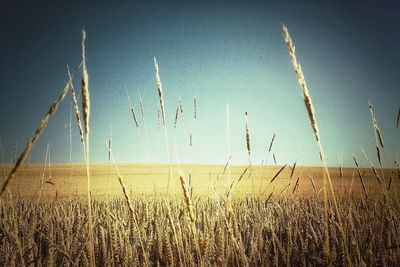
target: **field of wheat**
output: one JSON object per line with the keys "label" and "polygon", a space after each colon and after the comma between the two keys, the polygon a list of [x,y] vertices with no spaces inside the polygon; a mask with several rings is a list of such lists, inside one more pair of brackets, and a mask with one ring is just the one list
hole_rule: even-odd
{"label": "field of wheat", "polygon": [[[176,164],[162,164],[119,164],[114,160],[111,135],[108,141],[108,164],[95,164],[90,162],[90,90],[85,51],[86,30],[82,28],[82,61],[78,68],[81,73],[81,106],[68,69],[68,81],[59,96],[51,106],[22,152],[12,163],[1,163],[3,176],[0,198],[0,266],[398,266],[400,262],[400,206],[398,194],[400,187],[400,174],[398,161],[388,168],[382,164],[383,138],[370,102],[372,126],[376,139],[376,156],[379,166],[375,166],[364,152],[369,168],[361,167],[353,155],[355,168],[328,167],[322,144],[315,111],[301,67],[297,60],[294,45],[287,28],[283,25],[283,34],[301,91],[310,122],[311,132],[315,137],[321,160],[321,167],[308,167],[289,165],[270,165],[268,161],[258,165],[251,162],[251,134],[245,112],[244,143],[247,149],[249,165],[233,165],[228,161],[224,165]],[[26,160],[35,143],[45,130],[49,120],[65,97],[72,95],[77,128],[84,154],[84,162],[80,164],[50,164],[46,157],[44,164],[27,164]],[[159,124],[164,129],[167,152],[171,154],[166,123],[164,94],[157,62],[154,58],[156,87],[159,100]],[[138,115],[131,104],[132,119],[138,127]],[[183,103],[179,100],[175,116],[175,126]],[[197,101],[194,97],[194,119],[197,111]],[[268,160],[275,136],[273,136],[268,151]]]}

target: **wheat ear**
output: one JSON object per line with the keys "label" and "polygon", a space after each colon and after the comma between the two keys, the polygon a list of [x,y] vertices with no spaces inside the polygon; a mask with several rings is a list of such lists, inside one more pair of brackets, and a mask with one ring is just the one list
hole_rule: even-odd
{"label": "wheat ear", "polygon": [[149,264],[146,251],[144,245],[143,246],[143,241],[136,216],[131,200],[126,187],[123,181],[123,179],[115,159],[114,158],[111,148],[107,142],[108,153],[109,151],[110,159],[113,161],[114,165],[117,175],[118,181],[122,189],[124,196],[126,202],[128,206],[129,212],[134,223],[137,229],[139,240],[139,244],[140,244],[146,265],[147,266],[149,266]]}
{"label": "wheat ear", "polygon": [[[305,106],[308,114],[312,129],[318,144],[320,152],[321,160],[324,167],[324,184],[326,184],[326,177],[328,181],[333,200],[336,215],[338,219],[340,230],[342,236],[342,240],[345,247],[346,257],[348,264],[352,265],[348,249],[346,237],[340,213],[338,208],[336,199],[326,161],[321,142],[317,123],[315,115],[315,112],[307,86],[303,72],[300,65],[297,61],[294,44],[291,38],[287,28],[284,24],[282,27],[285,42],[287,46],[291,60],[293,66],[300,85],[302,90]],[[328,231],[327,206],[327,200],[326,189],[324,195],[325,199],[325,230]],[[327,249],[328,263],[331,262],[331,258],[329,250],[329,236],[326,236],[326,245]]]}
{"label": "wheat ear", "polygon": [[33,137],[29,140],[25,147],[22,153],[16,161],[13,167],[9,173],[1,189],[0,193],[0,197],[6,189],[9,183],[15,176],[17,172],[22,165],[25,160],[28,156],[36,141],[40,137],[47,125],[51,116],[57,111],[59,105],[63,100],[67,94],[71,86],[72,81],[69,79],[64,88],[61,92],[57,99],[53,102],[48,111],[43,118],[39,124],[35,132]]}
{"label": "wheat ear", "polygon": [[133,119],[135,123],[136,127],[139,127],[138,122],[136,116],[136,115],[133,104],[132,103],[130,96],[126,87],[125,86],[125,91],[127,96],[130,107],[130,109]]}
{"label": "wheat ear", "polygon": [[90,108],[89,78],[87,70],[86,61],[86,48],[85,44],[86,40],[86,32],[83,26],[82,31],[82,74],[81,87],[82,101],[82,105],[84,124],[84,130],[86,139],[86,143],[84,145],[85,149],[84,154],[86,154],[85,160],[86,162],[87,189],[88,209],[88,223],[89,239],[88,237],[89,245],[89,262],[90,266],[95,266],[94,246],[93,233],[92,211],[91,202],[91,188],[90,177],[89,140],[89,130]]}
{"label": "wheat ear", "polygon": [[89,132],[90,107],[90,103],[89,84],[89,78],[87,70],[86,61],[86,54],[85,50],[86,50],[85,44],[86,38],[86,32],[84,28],[82,28],[82,78],[81,82],[82,92],[81,91],[82,97],[82,104],[84,123],[85,134],[87,135]]}
{"label": "wheat ear", "polygon": [[383,149],[384,147],[382,135],[378,126],[377,123],[373,108],[373,107],[370,101],[368,102],[369,106],[369,109],[371,114],[372,126],[374,131],[376,144],[376,151],[378,160],[381,167],[382,167],[381,151],[381,147]]}
{"label": "wheat ear", "polygon": [[361,173],[359,165],[354,155],[353,154],[353,159],[357,168],[358,175],[360,180],[362,184],[363,190],[366,197],[367,199],[368,197],[368,196],[365,185],[364,180],[363,174]]}
{"label": "wheat ear", "polygon": [[171,159],[171,155],[170,151],[168,135],[166,121],[165,111],[164,104],[163,91],[160,77],[159,72],[159,67],[156,58],[154,58],[155,71],[156,75],[156,85],[159,97],[159,100],[160,104],[159,109],[161,113],[163,121],[164,130],[164,134],[167,151],[169,160],[169,172],[167,186],[167,195],[169,190],[169,185],[172,172]]}

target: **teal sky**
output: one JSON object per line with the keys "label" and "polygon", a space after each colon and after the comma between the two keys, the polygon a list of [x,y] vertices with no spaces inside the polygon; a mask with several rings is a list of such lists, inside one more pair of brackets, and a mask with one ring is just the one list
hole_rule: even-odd
{"label": "teal sky", "polygon": [[[352,153],[364,163],[360,145],[375,162],[375,144],[368,107],[368,99],[374,104],[377,120],[385,141],[384,159],[385,165],[392,165],[395,153],[400,151],[399,129],[396,129],[396,117],[400,106],[399,71],[400,53],[398,49],[400,38],[398,15],[400,8],[394,1],[306,1],[297,3],[269,1],[176,1],[168,3],[153,1],[120,3],[89,1],[82,3],[75,1],[55,4],[51,1],[23,2],[4,1],[1,5],[0,29],[2,34],[1,51],[0,131],[2,146],[3,161],[10,161],[16,141],[20,153],[51,103],[58,95],[66,81],[66,65],[75,66],[80,62],[81,25],[85,25],[87,32],[87,63],[90,80],[91,102],[91,161],[96,162],[108,162],[106,145],[111,125],[114,156],[118,162],[168,162],[163,128],[157,129],[158,94],[156,89],[153,57],[157,57],[164,91],[169,140],[173,162],[177,162],[176,153],[182,162],[223,163],[228,159],[226,105],[230,105],[230,144],[233,163],[247,163],[244,113],[248,112],[253,164],[260,163],[265,158],[271,137],[276,133],[273,151],[279,164],[297,162],[301,165],[319,165],[318,149],[312,133],[300,91],[282,35],[282,22],[287,26],[295,43],[297,56],[302,66],[315,107],[323,145],[330,165],[338,165],[338,153],[343,152],[344,165],[353,166]],[[51,162],[69,162],[69,124],[71,100],[70,94],[62,104],[33,150],[29,162],[43,162],[47,143],[51,143]],[[81,163],[84,157],[73,119],[72,161]],[[125,91],[126,85],[139,119],[138,130],[132,120]],[[183,114],[174,130],[174,118],[179,95],[183,100]],[[146,130],[139,110],[138,89],[143,96]],[[193,97],[197,98],[197,120],[193,118]],[[79,88],[80,74],[75,72],[75,87]],[[193,137],[193,149],[188,148],[190,131]]]}

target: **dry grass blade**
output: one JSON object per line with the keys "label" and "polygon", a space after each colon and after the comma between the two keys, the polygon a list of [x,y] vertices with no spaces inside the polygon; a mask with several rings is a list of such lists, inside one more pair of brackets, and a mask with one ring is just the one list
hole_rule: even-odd
{"label": "dry grass blade", "polygon": [[248,169],[248,168],[247,166],[240,176],[238,180],[238,184],[240,182],[246,173]]}
{"label": "dry grass blade", "polygon": [[383,184],[381,179],[377,171],[372,162],[368,157],[366,153],[362,147],[361,148],[361,149],[365,157],[369,163],[375,176],[377,180],[381,185]]}
{"label": "dry grass blade", "polygon": [[371,115],[372,123],[372,124],[375,134],[377,147],[379,144],[381,148],[384,148],[383,139],[379,128],[377,124],[376,118],[374,114],[373,107],[370,101],[369,102],[369,107]]}
{"label": "dry grass blade", "polygon": [[193,104],[194,106],[193,105],[194,108],[194,119],[198,118],[197,117],[197,99],[195,95]]}
{"label": "dry grass blade", "polygon": [[67,83],[61,93],[58,97],[52,104],[47,112],[44,117],[39,124],[35,132],[33,137],[27,143],[24,150],[17,160],[14,166],[9,173],[2,187],[0,193],[0,197],[6,189],[9,183],[15,176],[17,172],[25,160],[28,156],[33,146],[37,140],[41,135],[46,127],[50,118],[57,110],[60,103],[62,102],[71,86],[72,81],[69,79]]}
{"label": "dry grass blade", "polygon": [[295,185],[293,189],[292,193],[293,195],[296,191],[298,189],[300,176],[299,176],[296,181]]}
{"label": "dry grass blade", "polygon": [[276,179],[285,168],[287,165],[285,165],[287,164],[283,165],[279,171],[274,175],[270,182],[270,184]]}
{"label": "dry grass blade", "polygon": [[368,196],[365,185],[364,180],[363,174],[362,174],[360,170],[359,165],[354,155],[353,154],[353,158],[357,168],[358,175],[362,184],[363,190],[366,197],[367,199],[368,197]]}
{"label": "dry grass blade", "polygon": [[268,152],[271,152],[272,147],[275,139],[276,133],[275,133],[272,138],[268,149]]}
{"label": "dry grass blade", "polygon": [[[73,101],[73,104],[76,118],[77,124],[79,130],[80,138],[81,143],[84,143],[83,131],[82,126],[81,117],[78,104],[75,90],[73,86],[73,84],[71,81],[71,89]],[[69,79],[72,81],[72,77],[68,67],[67,67]]]}
{"label": "dry grass blade", "polygon": [[262,165],[267,164],[268,164],[268,160],[269,160],[270,153],[272,149],[273,144],[275,139],[276,133],[274,133],[271,140],[267,151],[266,158],[262,160]]}
{"label": "dry grass blade", "polygon": [[309,173],[309,177],[311,181],[314,191],[315,193],[317,189],[316,190],[316,186],[313,178]]}
{"label": "dry grass blade", "polygon": [[145,116],[144,110],[144,106],[142,98],[139,89],[138,91],[139,97],[139,101],[141,112],[142,117],[144,118]]}
{"label": "dry grass blade", "polygon": [[223,174],[225,174],[226,171],[230,161],[232,157],[232,155],[230,155],[225,165],[223,170]]}
{"label": "dry grass blade", "polygon": [[129,102],[130,108],[131,113],[136,126],[137,127],[139,127],[136,117],[136,116],[133,104],[132,105],[131,99],[128,92],[126,86],[125,88],[126,94]]}
{"label": "dry grass blade", "polygon": [[296,167],[297,161],[296,161],[291,169],[290,180],[292,178]]}
{"label": "dry grass blade", "polygon": [[264,194],[266,192],[269,187],[281,173],[284,169],[285,169],[286,165],[287,164],[283,165],[280,169],[273,177],[270,181],[267,186],[264,190]]}
{"label": "dry grass blade", "polygon": [[342,180],[344,176],[343,171],[343,156],[342,154],[338,154],[339,162],[339,171],[340,177]]}
{"label": "dry grass blade", "polygon": [[279,193],[276,197],[277,200],[287,189],[288,189],[291,184],[291,182],[289,182]]}
{"label": "dry grass blade", "polygon": [[111,126],[110,128],[110,132],[108,142],[108,160],[110,163],[111,159],[112,143]]}
{"label": "dry grass blade", "polygon": [[177,106],[176,111],[174,124],[174,128],[176,128],[178,117],[179,110],[179,106]]}
{"label": "dry grass blade", "polygon": [[394,170],[393,172],[392,170],[391,175],[389,179],[389,182],[387,188],[388,192],[390,190],[393,178],[394,174]]}

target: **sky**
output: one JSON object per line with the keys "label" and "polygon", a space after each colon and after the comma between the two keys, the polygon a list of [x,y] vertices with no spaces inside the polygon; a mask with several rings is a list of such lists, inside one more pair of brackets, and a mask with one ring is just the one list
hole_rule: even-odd
{"label": "sky", "polygon": [[[375,142],[368,105],[369,99],[374,106],[376,117],[384,139],[383,162],[390,167],[400,146],[400,129],[396,128],[396,118],[400,105],[399,74],[400,6],[394,1],[272,1],[5,1],[0,2],[0,31],[2,36],[0,44],[0,113],[1,159],[4,163],[12,160],[14,147],[20,154],[40,121],[67,81],[66,64],[74,70],[74,85],[80,91],[80,73],[74,68],[81,62],[81,25],[85,26],[87,33],[87,65],[90,81],[91,107],[90,158],[92,162],[108,162],[107,143],[111,129],[113,155],[118,162],[168,162],[195,163],[225,163],[231,154],[231,163],[248,164],[245,134],[245,112],[248,112],[252,164],[258,164],[265,160],[271,138],[276,132],[276,138],[272,150],[278,164],[320,165],[317,143],[312,132],[300,90],[282,35],[282,23],[287,26],[295,44],[298,60],[301,64],[315,108],[323,145],[329,166],[338,166],[338,155],[342,153],[344,166],[354,166],[352,155],[356,156],[362,164],[367,164],[360,149],[361,145],[376,165]],[[43,162],[49,144],[52,163],[68,163],[71,155],[72,162],[83,162],[83,154],[74,116],[72,116],[72,144],[70,148],[69,126],[72,102],[69,94],[30,153],[29,162]],[[164,128],[157,126],[158,97],[155,82],[154,57],[158,60],[165,101],[168,147],[166,143]],[[125,87],[129,93],[138,117],[139,129],[135,126],[131,116]],[[183,111],[174,129],[175,111],[180,96],[183,100]],[[139,91],[143,99],[145,117],[141,117],[138,97]],[[197,98],[197,119],[193,114],[193,98]],[[227,120],[227,105],[229,105],[229,132]],[[266,163],[273,163],[271,154]],[[188,144],[192,133],[192,147]]]}

